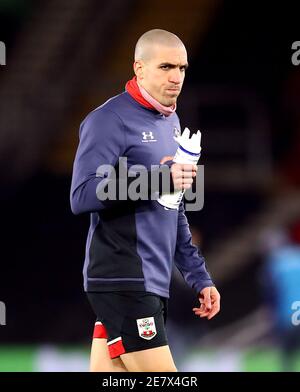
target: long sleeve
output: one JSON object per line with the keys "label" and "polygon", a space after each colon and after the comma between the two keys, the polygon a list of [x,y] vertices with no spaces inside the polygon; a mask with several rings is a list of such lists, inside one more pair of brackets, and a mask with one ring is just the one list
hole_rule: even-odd
{"label": "long sleeve", "polygon": [[[126,140],[125,127],[119,116],[114,112],[108,109],[101,108],[90,113],[80,126],[79,143],[74,163],[70,198],[72,213],[77,214],[88,212],[92,212],[115,206],[120,203],[128,202],[127,191],[130,185],[136,178],[129,174],[129,169],[123,165],[122,176],[119,171],[122,161],[119,166],[119,158],[124,158],[126,154]],[[169,161],[162,165],[154,165],[147,173],[146,182],[142,188],[147,191],[139,194],[144,200],[149,199],[153,193],[158,195],[161,191],[163,186],[162,171],[166,169],[169,176]],[[151,177],[156,170],[158,174],[158,182],[152,185]],[[113,197],[103,198],[99,195],[108,195],[108,188],[112,189]],[[108,169],[115,168],[115,176],[112,176]],[[99,170],[101,165],[104,170]]]}
{"label": "long sleeve", "polygon": [[192,238],[188,223],[184,209],[183,203],[182,201],[179,208],[178,217],[177,242],[176,244],[175,259],[174,257],[175,264],[183,276],[188,285],[199,293],[204,287],[214,286],[210,276],[206,269],[204,257],[201,254],[197,247],[192,244]]}
{"label": "long sleeve", "polygon": [[110,165],[114,167],[117,165],[119,157],[123,156],[124,152],[126,148],[124,126],[120,118],[113,112],[108,109],[101,108],[90,113],[80,126],[79,139],[79,144],[75,158],[73,169],[70,200],[72,212],[75,214],[100,210],[106,207],[105,201],[101,201],[97,196],[97,188],[106,176],[97,175],[97,171],[101,165]]}

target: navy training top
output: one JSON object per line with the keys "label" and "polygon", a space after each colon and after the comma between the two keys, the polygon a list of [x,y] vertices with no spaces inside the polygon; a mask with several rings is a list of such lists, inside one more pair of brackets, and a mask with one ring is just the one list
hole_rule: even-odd
{"label": "navy training top", "polygon": [[[74,163],[71,190],[71,209],[74,214],[90,212],[90,225],[86,245],[86,253],[83,271],[85,291],[116,291],[127,290],[152,292],[163,297],[169,297],[169,290],[173,261],[190,287],[198,293],[205,287],[214,286],[205,266],[205,261],[197,247],[193,245],[188,223],[182,202],[178,210],[167,209],[154,200],[123,200],[117,195],[116,200],[112,201],[99,199],[99,191],[114,185],[117,190],[129,179],[105,174],[98,168],[102,165],[110,165],[118,170],[120,157],[126,157],[128,168],[134,165],[143,165],[151,172],[154,164],[158,166],[162,157],[175,154],[178,145],[174,139],[174,129],[180,129],[179,119],[176,113],[166,117],[157,111],[146,108],[133,99],[128,93],[124,92],[112,98],[86,116],[80,127],[79,144]],[[149,191],[157,192],[156,188]]]}

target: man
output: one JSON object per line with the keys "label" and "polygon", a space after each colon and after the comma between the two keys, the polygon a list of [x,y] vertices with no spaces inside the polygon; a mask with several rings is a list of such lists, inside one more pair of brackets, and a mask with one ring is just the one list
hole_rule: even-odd
{"label": "man", "polygon": [[179,120],[175,112],[177,98],[180,93],[188,64],[186,49],[178,36],[163,30],[156,29],[147,32],[141,36],[136,45],[134,67],[135,77],[127,83],[125,92],[111,99],[88,115],[81,125],[79,147],[75,158],[71,190],[71,209],[76,214],[87,212],[91,213],[91,223],[87,239],[86,256],[84,267],[84,286],[93,309],[97,316],[91,354],[91,371],[177,371],[168,345],[165,328],[166,308],[173,260],[190,286],[196,290],[201,306],[193,309],[195,315],[212,319],[220,310],[220,296],[205,268],[205,261],[191,241],[191,237],[182,202],[178,210],[165,207],[150,197],[162,189],[147,189],[148,200],[124,200],[120,197],[106,200],[99,196],[103,190],[112,187],[118,192],[130,179],[105,174],[98,168],[105,164],[120,169],[119,157],[126,157],[129,169],[132,165],[143,165],[151,174],[153,165],[169,166],[174,190],[190,189],[198,166],[191,164],[181,164],[171,161],[178,147],[174,139],[174,129],[180,129]]}

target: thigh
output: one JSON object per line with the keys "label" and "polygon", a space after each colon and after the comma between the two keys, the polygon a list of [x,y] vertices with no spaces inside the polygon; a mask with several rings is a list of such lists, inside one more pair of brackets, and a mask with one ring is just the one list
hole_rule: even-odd
{"label": "thigh", "polygon": [[107,346],[107,339],[103,338],[94,338],[92,342],[90,361],[90,372],[125,372],[127,371],[123,363],[120,358],[111,359]]}
{"label": "thigh", "polygon": [[132,352],[121,355],[122,361],[129,372],[176,372],[177,370],[175,365],[168,345],[144,350]]}

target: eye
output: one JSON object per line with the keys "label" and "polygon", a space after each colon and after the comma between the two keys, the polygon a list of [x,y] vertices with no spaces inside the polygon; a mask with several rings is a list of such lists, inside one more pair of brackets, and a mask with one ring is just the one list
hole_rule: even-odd
{"label": "eye", "polygon": [[183,72],[187,71],[186,70],[186,68],[187,67],[184,66],[180,67],[180,71]]}
{"label": "eye", "polygon": [[170,67],[167,65],[162,65],[160,68],[164,70],[169,70]]}

